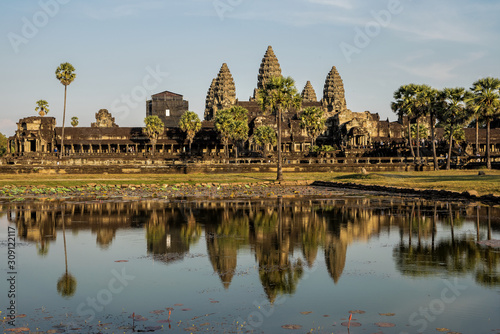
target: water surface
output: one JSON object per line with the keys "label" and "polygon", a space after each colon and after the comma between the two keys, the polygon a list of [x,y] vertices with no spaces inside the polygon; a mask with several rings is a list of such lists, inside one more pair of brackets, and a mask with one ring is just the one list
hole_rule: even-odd
{"label": "water surface", "polygon": [[[403,198],[353,195],[333,198],[179,202],[156,200],[133,201],[40,202],[4,204],[0,214],[2,291],[9,290],[7,279],[15,272],[16,312],[15,327],[28,327],[32,330],[74,333],[127,333],[135,331],[166,332],[287,333],[291,332],[348,333],[348,328],[342,325],[353,314],[349,333],[402,333],[435,332],[439,329],[465,333],[500,333],[500,250],[480,244],[486,240],[500,240],[500,209],[491,207]],[[7,228],[15,229],[15,269],[8,268]],[[12,299],[2,292],[1,316],[9,315],[7,307]],[[295,325],[301,330],[289,330],[287,325]],[[13,327],[3,322],[3,330]]]}

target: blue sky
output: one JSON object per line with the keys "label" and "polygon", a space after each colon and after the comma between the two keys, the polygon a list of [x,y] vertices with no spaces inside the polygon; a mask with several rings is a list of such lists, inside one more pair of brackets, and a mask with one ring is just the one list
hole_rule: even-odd
{"label": "blue sky", "polygon": [[397,119],[389,108],[393,93],[400,85],[410,83],[425,83],[435,87],[470,87],[475,80],[488,76],[500,77],[500,2],[496,0],[440,0],[190,0],[43,0],[37,1],[1,0],[0,5],[0,88],[3,109],[0,118],[0,132],[10,136],[14,134],[16,123],[20,118],[35,115],[35,101],[45,98],[50,104],[50,113],[61,126],[64,88],[56,79],[54,72],[61,62],[71,62],[76,69],[76,80],[68,87],[67,124],[72,116],[78,116],[81,126],[89,126],[99,109],[106,107],[115,117],[119,126],[142,126],[145,115],[145,101],[153,94],[166,90],[182,94],[189,101],[191,110],[203,115],[206,94],[212,79],[217,75],[222,63],[226,62],[235,80],[237,99],[247,100],[256,86],[259,66],[268,45],[272,45],[281,65],[283,74],[295,78],[298,90],[302,90],[307,80],[311,81],[320,99],[325,78],[332,66],[336,66],[344,82],[348,108],[357,112],[368,111],[380,113],[381,118]]}

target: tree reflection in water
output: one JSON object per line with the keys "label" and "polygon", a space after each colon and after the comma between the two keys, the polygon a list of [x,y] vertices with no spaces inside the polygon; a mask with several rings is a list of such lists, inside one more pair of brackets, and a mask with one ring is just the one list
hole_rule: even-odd
{"label": "tree reflection in water", "polygon": [[[323,254],[326,268],[335,284],[340,280],[346,266],[346,255],[352,242],[365,242],[384,233],[399,232],[400,242],[393,250],[393,258],[399,271],[404,275],[415,277],[452,273],[461,275],[470,274],[481,284],[492,287],[500,285],[498,269],[500,259],[498,250],[479,245],[478,241],[492,238],[492,233],[500,230],[500,208],[422,200],[385,197],[369,198],[303,199],[247,200],[224,202],[203,201],[197,202],[163,202],[159,201],[60,203],[65,205],[49,205],[45,202],[8,204],[6,208],[8,221],[16,224],[20,240],[36,243],[39,255],[49,254],[50,244],[56,240],[56,229],[61,225],[64,239],[66,228],[77,234],[79,230],[89,230],[96,235],[98,247],[111,247],[118,229],[133,228],[145,230],[147,253],[166,264],[181,260],[204,235],[208,259],[225,289],[229,288],[237,269],[238,254],[242,248],[250,249],[255,258],[261,283],[270,303],[282,294],[293,294],[303,276],[304,266],[313,267],[317,261],[318,254]],[[65,295],[70,295],[77,286],[70,278],[63,276],[58,284]],[[466,224],[476,229],[473,235],[464,232]]]}

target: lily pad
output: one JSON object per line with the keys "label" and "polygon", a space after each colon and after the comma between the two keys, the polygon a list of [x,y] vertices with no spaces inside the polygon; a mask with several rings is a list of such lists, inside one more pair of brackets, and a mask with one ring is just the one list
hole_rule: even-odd
{"label": "lily pad", "polygon": [[353,321],[351,321],[349,325],[349,322],[342,322],[341,325],[346,327],[350,326],[348,327],[360,327],[361,325],[361,323]]}
{"label": "lily pad", "polygon": [[393,323],[383,322],[378,322],[374,324],[377,325],[379,327],[393,327],[397,326]]}
{"label": "lily pad", "polygon": [[303,326],[296,324],[288,324],[280,326],[285,329],[295,330],[303,328],[301,327]]}

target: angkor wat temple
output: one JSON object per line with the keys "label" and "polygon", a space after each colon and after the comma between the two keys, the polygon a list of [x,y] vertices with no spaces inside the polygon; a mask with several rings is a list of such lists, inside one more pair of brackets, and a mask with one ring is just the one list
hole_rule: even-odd
{"label": "angkor wat temple", "polygon": [[[229,151],[225,152],[214,126],[214,118],[218,111],[235,106],[240,106],[248,109],[250,137],[238,151],[238,162],[268,162],[273,160],[276,147],[270,149],[271,155],[263,157],[260,148],[251,139],[254,130],[261,125],[268,125],[276,128],[276,116],[264,114],[256,100],[256,93],[271,77],[282,75],[281,68],[273,49],[269,46],[261,62],[256,88],[248,102],[236,99],[235,83],[228,66],[225,62],[208,88],[201,131],[197,133],[193,141],[191,155],[187,154],[188,140],[177,124],[183,113],[189,109],[189,105],[182,95],[167,91],[155,94],[146,103],[146,116],[156,115],[164,122],[165,130],[156,143],[153,157],[149,138],[143,134],[143,127],[119,127],[108,110],[102,109],[96,113],[96,122],[89,127],[65,127],[64,148],[61,148],[61,127],[57,127],[54,117],[29,117],[19,120],[16,134],[9,138],[8,153],[5,161],[10,164],[42,164],[59,163],[69,165],[93,164],[100,165],[113,163],[132,164],[173,164],[185,161],[208,163],[226,162],[227,153],[235,163],[234,145],[229,145]],[[317,98],[316,91],[308,80],[302,91],[302,110],[290,110],[283,115],[282,147],[285,162],[298,164],[306,162],[338,163],[337,158],[384,157],[408,157],[404,133],[408,120],[403,118],[397,121],[381,120],[378,114],[369,112],[353,112],[347,108],[343,80],[334,65],[326,76],[321,100]],[[317,107],[323,109],[326,115],[326,130],[315,140],[318,146],[329,145],[336,150],[319,155],[311,153],[311,139],[300,125],[299,114],[305,107]],[[472,154],[475,150],[475,129],[465,129],[466,140],[458,152]],[[492,154],[497,155],[500,150],[500,129],[491,129]],[[486,130],[480,129],[479,153],[484,153],[486,144]],[[423,139],[421,152],[426,156],[432,156],[425,148],[427,142]],[[440,142],[444,131],[437,128],[437,137]],[[56,159],[56,151],[64,153],[61,160]]]}

